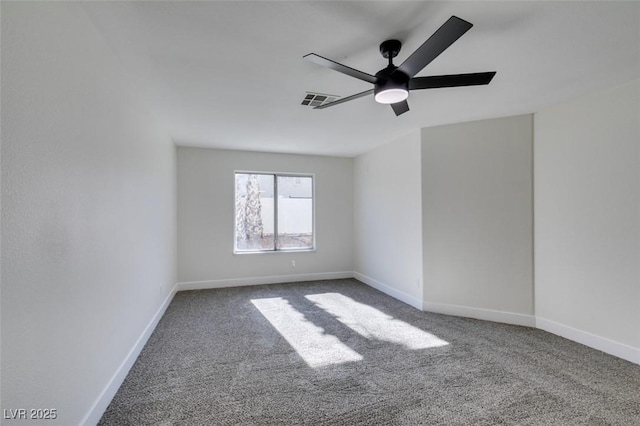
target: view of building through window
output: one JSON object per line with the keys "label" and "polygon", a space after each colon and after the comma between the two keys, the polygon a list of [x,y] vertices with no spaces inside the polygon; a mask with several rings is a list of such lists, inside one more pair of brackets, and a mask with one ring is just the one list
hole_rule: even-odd
{"label": "view of building through window", "polygon": [[313,180],[312,176],[270,174],[262,173],[235,173],[235,251],[262,251],[310,249],[314,248],[313,235]]}

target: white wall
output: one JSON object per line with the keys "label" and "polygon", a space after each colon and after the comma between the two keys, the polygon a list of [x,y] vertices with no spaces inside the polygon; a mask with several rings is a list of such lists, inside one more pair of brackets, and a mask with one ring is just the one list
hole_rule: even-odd
{"label": "white wall", "polygon": [[[278,228],[278,232],[282,234],[309,233],[313,233],[313,221],[309,219],[313,217],[313,200],[306,198],[282,198],[278,200],[278,215],[279,219]],[[259,199],[262,207],[261,214],[264,234],[273,234],[275,226],[274,217],[274,199],[273,196]]]}
{"label": "white wall", "polygon": [[418,308],[422,307],[422,247],[420,136],[420,131],[415,131],[356,158],[354,166],[354,197],[355,277],[385,292]]}
{"label": "white wall", "polygon": [[[56,408],[56,421],[18,421],[14,424],[78,425],[86,415],[89,423],[97,421],[124,374],[120,367],[175,285],[175,147],[137,96],[112,53],[96,32],[77,3],[2,2],[2,219],[2,294],[2,409]],[[109,389],[109,382],[119,371],[120,375]],[[3,424],[15,423],[4,418]]]}
{"label": "white wall", "polygon": [[[353,189],[352,179],[353,159],[347,158],[275,154],[195,148],[178,147],[178,279],[181,284],[180,288],[210,288],[223,286],[346,276],[350,276],[353,266],[353,209],[352,205]],[[233,254],[235,170],[315,174],[315,215],[316,251],[308,252],[251,253]],[[291,266],[291,260],[296,260],[296,267]]]}
{"label": "white wall", "polygon": [[535,114],[535,205],[536,313],[539,326],[640,363],[640,82],[636,81],[600,93],[558,105]]}
{"label": "white wall", "polygon": [[425,310],[533,326],[533,312],[532,157],[532,116],[525,115],[422,129],[422,202]]}

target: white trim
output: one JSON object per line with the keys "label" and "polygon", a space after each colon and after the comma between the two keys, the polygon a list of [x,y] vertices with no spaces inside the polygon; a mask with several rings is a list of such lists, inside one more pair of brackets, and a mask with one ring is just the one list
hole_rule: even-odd
{"label": "white trim", "polygon": [[423,302],[423,310],[430,312],[463,317],[467,317],[477,319],[503,323],[522,326],[535,327],[535,316],[516,313],[464,306],[444,304],[437,303]]}
{"label": "white trim", "polygon": [[[315,181],[316,183],[315,173],[267,172],[239,170],[234,170],[234,188],[232,201],[234,206],[233,225],[234,232],[233,239],[233,254],[250,254],[273,253],[310,252],[316,252],[316,196]],[[273,250],[236,250],[237,236],[237,227],[236,220],[237,216],[236,207],[236,191],[237,187],[236,180],[238,174],[271,175],[274,179],[273,183],[274,193],[274,235],[275,237]],[[300,249],[277,249],[278,227],[278,192],[277,181],[279,176],[286,177],[291,177],[312,178],[312,194],[311,198],[312,206],[312,247]]]}
{"label": "white trim", "polygon": [[536,317],[536,326],[538,328],[584,345],[640,365],[640,349],[603,337],[584,331],[550,320],[540,317]]}
{"label": "white trim", "polygon": [[353,271],[343,271],[341,272],[332,272],[274,276],[254,277],[237,278],[190,282],[182,282],[177,284],[177,291],[191,290],[212,289],[231,287],[256,285],[282,283],[323,280],[353,278]]}
{"label": "white trim", "polygon": [[353,272],[353,277],[358,280],[390,296],[420,310],[423,310],[423,301],[394,288],[377,280],[357,272]]}
{"label": "white trim", "polygon": [[120,387],[155,328],[162,317],[177,291],[177,285],[174,286],[131,349],[99,396],[79,424],[84,425],[96,425],[106,410],[111,401]]}

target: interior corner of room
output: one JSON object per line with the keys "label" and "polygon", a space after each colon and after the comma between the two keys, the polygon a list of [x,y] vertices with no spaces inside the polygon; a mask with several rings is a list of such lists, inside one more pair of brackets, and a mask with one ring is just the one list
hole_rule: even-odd
{"label": "interior corner of room", "polygon": [[[482,104],[492,104],[491,85],[464,97],[464,121],[449,120],[444,114],[457,109],[444,89],[411,98],[412,110],[398,117],[373,101],[363,107],[340,105],[341,111],[301,111],[297,97],[303,86],[289,87],[279,78],[281,100],[263,96],[245,71],[250,93],[240,100],[269,106],[252,114],[273,120],[245,130],[246,145],[234,150],[233,137],[211,131],[233,115],[243,115],[245,103],[221,99],[231,94],[220,85],[222,98],[204,97],[184,79],[172,77],[174,62],[183,60],[198,82],[213,64],[167,45],[164,59],[154,58],[154,49],[171,39],[204,48],[196,38],[205,19],[214,19],[222,32],[226,26],[214,8],[233,14],[245,7],[225,2],[147,4],[98,2],[89,4],[2,2],[1,289],[1,409],[56,408],[58,417],[51,424],[96,424],[178,291],[266,284],[353,278],[419,310],[541,329],[640,365],[640,41],[596,47],[612,61],[589,58],[600,73],[621,53],[636,52],[609,84],[586,73],[562,82],[553,95],[536,97],[522,109],[513,98],[502,98],[505,114],[482,116]],[[241,170],[314,175],[315,250],[239,255],[234,253],[234,172]],[[609,40],[640,29],[640,6],[631,2],[589,2],[613,24]],[[576,2],[542,6],[537,16],[535,2],[514,2],[497,15],[507,36],[515,23],[531,18],[555,20],[548,12],[581,6]],[[476,6],[444,2],[441,7],[476,16],[478,40],[468,35],[472,53],[488,48],[491,19]],[[331,94],[331,84],[346,92],[352,88],[338,78],[302,64],[292,74],[322,81],[316,87]],[[157,24],[182,6],[191,19],[200,18],[192,32],[177,32]],[[336,8],[369,29],[354,3],[327,4],[312,2],[324,17]],[[331,49],[361,65],[378,63],[338,46],[317,42],[317,48]],[[459,67],[485,69],[501,56],[493,53],[488,61],[474,55]],[[350,133],[354,145],[341,145],[331,138],[342,131]],[[528,75],[512,76],[505,85],[525,85]],[[321,148],[305,147],[305,139],[326,138]],[[510,72],[513,61],[507,61],[492,84]],[[180,108],[190,98],[203,115]],[[213,48],[210,54],[237,60],[232,53]],[[261,21],[254,15],[274,2],[265,2],[251,13],[251,22]],[[151,14],[146,27],[134,28],[146,11]],[[301,62],[303,53],[291,48],[291,63]],[[304,6],[291,4],[293,16],[303,16]],[[262,40],[237,40],[238,50]],[[219,136],[220,145],[208,146],[199,142]],[[303,133],[301,123],[323,131]],[[433,67],[446,73],[445,57]],[[417,49],[417,36],[405,44]],[[289,121],[297,133],[283,129]],[[435,4],[429,12],[442,16]],[[286,111],[289,100],[297,110]]]}

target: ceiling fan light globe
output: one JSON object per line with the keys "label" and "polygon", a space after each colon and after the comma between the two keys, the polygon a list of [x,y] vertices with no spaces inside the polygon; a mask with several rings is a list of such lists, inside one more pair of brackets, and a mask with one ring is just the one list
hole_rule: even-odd
{"label": "ceiling fan light globe", "polygon": [[409,93],[407,89],[401,88],[390,88],[376,92],[374,97],[376,102],[383,104],[392,104],[403,101],[408,98]]}

